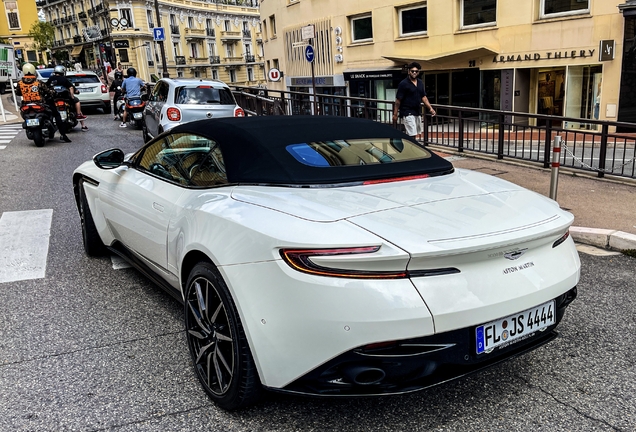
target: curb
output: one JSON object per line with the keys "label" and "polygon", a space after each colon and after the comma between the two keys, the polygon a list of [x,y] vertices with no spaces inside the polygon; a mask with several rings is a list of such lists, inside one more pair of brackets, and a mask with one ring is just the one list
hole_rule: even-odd
{"label": "curb", "polygon": [[636,235],[619,231],[607,229],[590,228],[570,226],[570,234],[575,242],[586,244],[609,250],[621,251],[630,250],[636,250]]}

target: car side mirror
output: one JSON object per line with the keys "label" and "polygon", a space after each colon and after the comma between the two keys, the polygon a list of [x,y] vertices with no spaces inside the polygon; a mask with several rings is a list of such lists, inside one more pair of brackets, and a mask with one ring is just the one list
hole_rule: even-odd
{"label": "car side mirror", "polygon": [[119,149],[110,149],[97,154],[93,158],[94,163],[101,169],[113,169],[118,167],[122,165],[124,160],[125,155],[123,151]]}

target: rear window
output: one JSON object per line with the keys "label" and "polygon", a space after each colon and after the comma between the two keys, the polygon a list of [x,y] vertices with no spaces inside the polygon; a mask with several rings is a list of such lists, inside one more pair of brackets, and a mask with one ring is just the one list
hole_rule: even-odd
{"label": "rear window", "polygon": [[100,82],[99,78],[95,75],[73,75],[71,76],[67,76],[67,77],[72,84],[81,84],[88,83],[86,84],[98,83]]}
{"label": "rear window", "polygon": [[54,70],[52,69],[45,69],[41,70],[38,70],[39,75],[43,78],[48,79],[52,74]]}
{"label": "rear window", "polygon": [[236,105],[236,103],[231,91],[227,88],[216,88],[209,86],[198,86],[196,87],[177,87],[175,91],[175,104],[182,104],[195,105],[204,104]]}
{"label": "rear window", "polygon": [[410,141],[398,138],[379,138],[377,139],[354,139],[301,143],[289,145],[285,148],[295,159],[303,164],[314,167],[353,166],[379,164],[385,164],[431,158],[431,154],[425,149],[416,145]]}

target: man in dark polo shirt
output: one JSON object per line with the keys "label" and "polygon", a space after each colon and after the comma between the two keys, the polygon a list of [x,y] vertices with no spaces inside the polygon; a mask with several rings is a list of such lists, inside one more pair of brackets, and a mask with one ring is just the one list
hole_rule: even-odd
{"label": "man in dark polo shirt", "polygon": [[398,119],[398,115],[405,127],[406,134],[414,138],[416,138],[422,134],[423,130],[421,115],[421,102],[427,107],[434,117],[436,113],[429,102],[424,87],[423,82],[418,78],[421,68],[420,64],[416,62],[411,62],[408,67],[408,75],[398,86],[393,116],[393,122],[396,123]]}

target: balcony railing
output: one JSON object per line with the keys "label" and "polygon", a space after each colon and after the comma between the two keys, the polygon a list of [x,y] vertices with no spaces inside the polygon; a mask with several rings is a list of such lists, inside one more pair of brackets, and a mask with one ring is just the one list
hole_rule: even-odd
{"label": "balcony railing", "polygon": [[220,56],[210,56],[209,58],[210,64],[220,64]]}
{"label": "balcony railing", "polygon": [[179,65],[186,65],[186,60],[185,56],[176,56],[175,59],[176,64]]}
{"label": "balcony railing", "polygon": [[150,60],[148,60],[148,66],[152,66],[150,67],[154,66],[154,61]]}
{"label": "balcony railing", "polygon": [[247,63],[251,63],[255,62],[255,56],[249,54],[245,56],[245,58]]}
{"label": "balcony railing", "polygon": [[79,19],[83,20],[87,19],[87,13],[84,11],[80,12],[78,14]]}
{"label": "balcony railing", "polygon": [[179,26],[175,25],[170,25],[171,34],[178,35],[180,34]]}
{"label": "balcony railing", "polygon": [[74,43],[81,43],[83,40],[82,36],[78,35],[74,36],[73,39]]}
{"label": "balcony railing", "polygon": [[215,30],[210,28],[206,28],[206,35],[210,37],[215,37]]}
{"label": "balcony railing", "polygon": [[249,30],[243,30],[242,33],[244,38],[251,38],[251,31]]}
{"label": "balcony railing", "polygon": [[187,28],[186,27],[185,32],[186,37],[191,37],[189,38],[196,37],[201,37],[201,38],[205,37],[205,30],[203,29]]}

